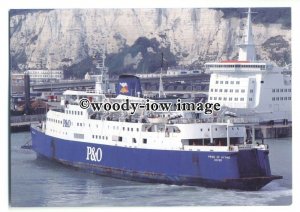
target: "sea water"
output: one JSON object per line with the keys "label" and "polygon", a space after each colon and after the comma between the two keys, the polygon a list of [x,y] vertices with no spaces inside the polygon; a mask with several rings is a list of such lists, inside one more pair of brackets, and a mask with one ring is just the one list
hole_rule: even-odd
{"label": "sea water", "polygon": [[270,183],[258,191],[248,191],[228,190],[190,186],[184,186],[142,183],[111,178],[92,174],[75,168],[64,166],[54,162],[44,159],[37,158],[35,153],[31,150],[21,148],[26,142],[30,141],[30,132],[23,132],[21,133],[12,133],[10,141],[10,203],[11,207],[44,206],[151,206],[204,206],[208,205],[212,206],[231,205],[290,205],[292,202],[292,147],[291,138],[281,139],[265,139],[265,143],[269,145],[270,152],[269,156],[271,165],[272,174],[284,176],[282,180],[276,180]]}

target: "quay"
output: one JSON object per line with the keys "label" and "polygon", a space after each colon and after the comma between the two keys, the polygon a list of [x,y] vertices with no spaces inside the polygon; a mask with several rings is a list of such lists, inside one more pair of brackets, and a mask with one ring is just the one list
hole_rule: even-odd
{"label": "quay", "polygon": [[283,124],[265,125],[258,126],[264,138],[281,138],[292,137],[292,125],[293,124],[289,123],[285,125]]}
{"label": "quay", "polygon": [[10,128],[12,132],[27,131],[29,131],[30,127],[30,124],[39,123],[45,120],[46,116],[45,114],[38,114],[34,115],[30,115],[14,116],[10,116]]}

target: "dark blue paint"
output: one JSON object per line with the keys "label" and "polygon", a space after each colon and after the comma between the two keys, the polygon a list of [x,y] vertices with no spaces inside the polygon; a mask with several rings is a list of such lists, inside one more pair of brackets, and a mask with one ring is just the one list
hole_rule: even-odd
{"label": "dark blue paint", "polygon": [[[33,150],[42,156],[62,163],[68,165],[85,169],[98,174],[132,180],[136,180],[146,182],[156,182],[172,184],[198,185],[202,186],[226,188],[233,188],[249,190],[257,190],[275,178],[271,177],[267,151],[259,150],[243,150],[238,153],[232,152],[177,151],[171,150],[157,150],[130,148],[106,145],[65,140],[48,136],[32,128],[32,144]],[[100,162],[87,160],[87,146],[102,149],[102,159]],[[228,157],[219,162],[210,157]]]}

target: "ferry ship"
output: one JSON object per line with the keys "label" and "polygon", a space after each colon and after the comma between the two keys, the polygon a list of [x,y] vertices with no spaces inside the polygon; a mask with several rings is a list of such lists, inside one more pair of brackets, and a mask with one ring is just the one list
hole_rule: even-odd
{"label": "ferry ship", "polygon": [[99,175],[144,182],[199,186],[229,189],[252,190],[258,190],[273,180],[282,178],[282,176],[272,175],[270,167],[268,144],[256,142],[254,136],[250,141],[247,137],[246,126],[232,123],[229,117],[225,120],[216,121],[214,117],[210,118],[204,117],[196,118],[196,113],[190,112],[183,116],[173,111],[165,112],[148,112],[140,109],[133,114],[129,111],[118,111],[114,112],[94,111],[90,108],[83,109],[80,104],[82,97],[94,102],[123,102],[127,100],[137,102],[144,102],[141,87],[137,77],[121,77],[118,83],[116,97],[107,94],[107,78],[103,72],[97,80],[94,90],[78,91],[67,90],[63,94],[60,108],[48,111],[46,120],[39,125],[31,125],[32,148],[37,154],[37,156],[53,160],[62,164],[86,170]]}
{"label": "ferry ship", "polygon": [[[247,141],[245,126],[236,125],[227,120],[226,122],[217,122],[207,119],[196,119],[191,112],[191,117],[175,116],[172,111],[162,115],[158,111],[156,118],[142,111],[138,111],[133,115],[128,112],[95,112],[90,109],[82,109],[79,104],[79,100],[84,97],[94,101],[103,101],[107,102],[122,101],[128,98],[132,101],[145,101],[140,97],[120,95],[114,98],[107,97],[101,89],[99,82],[94,91],[65,91],[61,103],[61,108],[49,110],[46,121],[39,125],[31,125],[32,148],[38,155],[63,164],[87,170],[100,175],[144,182],[202,186],[228,189],[257,190],[273,180],[283,178],[271,174],[268,156],[269,152],[268,146],[262,143],[256,143],[253,137],[252,144]],[[134,95],[141,94],[139,89],[128,87],[124,90],[124,85],[135,85],[134,79],[125,78],[128,82],[119,82],[120,93],[130,93]],[[134,89],[138,93],[131,93]]]}
{"label": "ferry ship", "polygon": [[239,46],[239,51],[238,60],[230,60],[218,62],[210,62],[205,64],[206,71],[211,74],[208,101],[213,102],[218,102],[235,116],[240,117],[240,122],[265,123],[271,123],[278,122],[286,124],[292,121],[291,110],[291,66],[279,67],[270,62],[256,61],[255,45],[253,39],[251,17],[251,9],[249,9],[248,14],[243,41]]}

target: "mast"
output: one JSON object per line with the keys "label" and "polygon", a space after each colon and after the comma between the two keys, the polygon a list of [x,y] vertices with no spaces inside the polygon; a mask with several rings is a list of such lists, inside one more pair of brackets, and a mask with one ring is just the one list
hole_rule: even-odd
{"label": "mast", "polygon": [[104,93],[108,92],[109,85],[108,84],[108,78],[107,67],[105,67],[105,50],[103,46],[102,45],[102,49],[96,51],[94,58],[95,58],[96,69],[99,70],[96,72],[98,72],[96,76],[95,92],[98,93]]}
{"label": "mast", "polygon": [[238,60],[241,61],[255,61],[256,59],[256,55],[255,48],[253,40],[252,27],[251,14],[251,8],[249,8],[247,14],[248,14],[247,18],[247,22],[245,30],[244,35],[243,43],[239,44],[239,56]]}
{"label": "mast", "polygon": [[165,98],[166,96],[164,92],[163,84],[162,77],[163,62],[163,53],[162,53],[161,68],[160,76],[159,89],[159,98]]}

